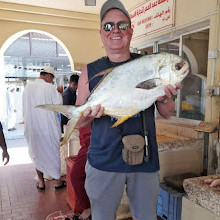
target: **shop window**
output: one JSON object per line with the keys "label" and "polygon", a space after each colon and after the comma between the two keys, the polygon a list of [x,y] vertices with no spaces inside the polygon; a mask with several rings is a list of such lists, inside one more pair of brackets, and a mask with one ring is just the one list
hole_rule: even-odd
{"label": "shop window", "polygon": [[[180,112],[180,117],[186,118],[190,118],[198,120],[204,120],[205,116],[205,94],[207,78],[207,74],[208,52],[209,34],[209,30],[206,30],[194,33],[183,36],[183,49],[185,58],[187,58],[190,64],[190,72],[186,78],[183,82],[183,88],[181,91],[182,108]],[[187,108],[189,105],[190,109]]]}
{"label": "shop window", "polygon": [[[179,55],[180,54],[189,62],[190,66],[190,71],[186,78],[183,80],[182,84],[183,88],[181,90],[178,95],[178,99],[176,99],[176,105],[175,109],[174,116],[184,118],[199,120],[204,120],[205,114],[205,96],[206,84],[207,72],[208,50],[209,34],[209,30],[206,30],[198,32],[189,34],[182,37],[182,47],[180,45],[180,39],[173,41],[164,43],[158,45],[158,52],[166,52],[175,54]],[[182,51],[178,51],[181,47]]]}

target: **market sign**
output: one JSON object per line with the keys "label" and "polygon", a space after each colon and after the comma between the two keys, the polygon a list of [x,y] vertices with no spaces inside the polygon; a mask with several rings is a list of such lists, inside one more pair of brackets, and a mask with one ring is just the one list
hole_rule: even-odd
{"label": "market sign", "polygon": [[135,40],[145,36],[161,30],[165,29],[174,25],[174,0],[146,0],[146,1],[140,4],[134,8],[129,11],[129,14],[131,18],[131,25],[134,31],[132,40]]}

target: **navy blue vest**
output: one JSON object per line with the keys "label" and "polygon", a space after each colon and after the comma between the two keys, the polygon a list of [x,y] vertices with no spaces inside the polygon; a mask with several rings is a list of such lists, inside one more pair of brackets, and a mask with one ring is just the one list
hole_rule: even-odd
{"label": "navy blue vest", "polygon": [[[148,162],[144,162],[138,165],[129,165],[124,162],[122,158],[122,153],[123,145],[121,139],[121,131],[123,132],[123,136],[133,134],[138,134],[143,135],[143,131],[142,120],[140,113],[134,116],[123,123],[117,127],[113,128],[112,127],[116,120],[109,116],[103,116],[98,119],[96,119],[92,122],[91,127],[92,132],[90,146],[87,154],[90,165],[100,170],[114,172],[123,172],[127,173],[132,172],[154,172],[159,170],[158,148],[157,146],[155,126],[154,115],[155,106],[153,105],[146,110],[146,118],[148,125],[149,131],[148,129],[149,158]],[[102,57],[102,58],[94,62],[87,65],[88,73],[88,78],[90,79],[96,74],[108,68],[116,66],[123,63],[116,63],[110,62],[107,57]],[[89,86],[90,92],[95,87],[102,77],[102,75],[93,79],[89,82]],[[127,61],[137,58],[141,55],[135,54],[131,54],[131,58]]]}

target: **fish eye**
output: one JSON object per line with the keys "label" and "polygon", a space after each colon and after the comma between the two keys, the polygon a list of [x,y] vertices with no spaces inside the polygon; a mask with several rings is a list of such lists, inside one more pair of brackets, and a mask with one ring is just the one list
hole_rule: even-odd
{"label": "fish eye", "polygon": [[175,66],[176,71],[177,70],[181,70],[182,66],[183,66],[182,63],[177,63]]}

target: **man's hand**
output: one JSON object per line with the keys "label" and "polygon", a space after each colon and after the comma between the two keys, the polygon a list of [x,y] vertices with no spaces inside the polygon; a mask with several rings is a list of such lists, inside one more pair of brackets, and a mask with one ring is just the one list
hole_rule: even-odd
{"label": "man's hand", "polygon": [[83,115],[80,119],[77,125],[77,128],[82,128],[86,126],[92,122],[95,118],[100,118],[103,114],[104,116],[104,109],[100,104],[98,105],[93,109],[90,107],[89,107],[84,111]]}
{"label": "man's hand", "polygon": [[164,101],[165,102],[173,96],[175,97],[177,94],[177,90],[182,88],[181,84],[180,83],[176,83],[176,88],[175,88],[171,85],[170,84],[166,86],[164,90],[166,95],[164,96],[158,97],[157,101],[162,102]]}
{"label": "man's hand", "polygon": [[92,107],[88,107],[84,112],[83,115],[85,118],[89,118],[93,120],[95,118],[100,118],[104,113],[104,109],[100,104],[98,105],[93,109],[90,108]]}
{"label": "man's hand", "polygon": [[9,162],[9,158],[10,158],[8,153],[7,150],[5,151],[3,151],[2,156],[2,161],[3,163],[6,158],[6,162],[3,164],[5,165]]}
{"label": "man's hand", "polygon": [[162,97],[158,97],[156,104],[157,106],[158,111],[161,116],[166,119],[169,119],[172,115],[174,111],[175,107],[175,103],[173,99],[172,100],[172,96],[176,96],[178,88],[179,89],[181,89],[181,84],[179,83],[178,82],[175,86],[177,87],[175,88],[171,85],[167,85],[164,90],[166,95]]}
{"label": "man's hand", "polygon": [[62,94],[63,92],[63,86],[58,86],[57,89],[58,92]]}
{"label": "man's hand", "polygon": [[219,186],[220,186],[220,178],[218,179],[208,179],[204,180],[204,184],[205,183],[209,185],[209,187],[213,188]]}

